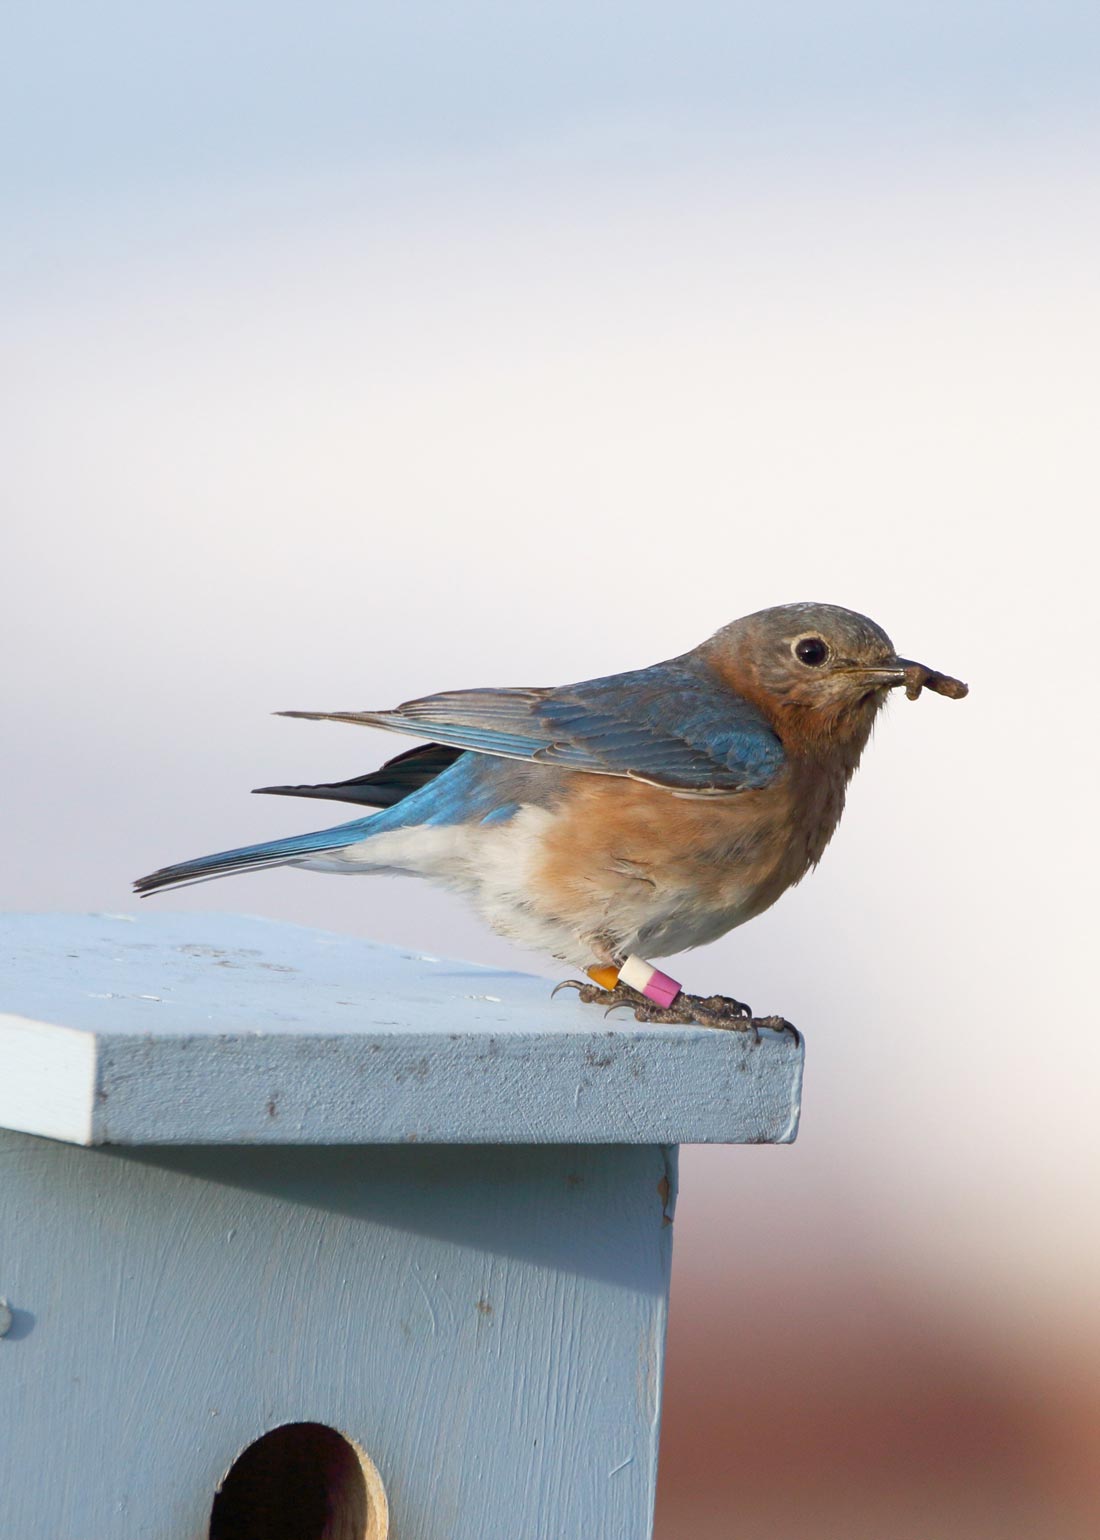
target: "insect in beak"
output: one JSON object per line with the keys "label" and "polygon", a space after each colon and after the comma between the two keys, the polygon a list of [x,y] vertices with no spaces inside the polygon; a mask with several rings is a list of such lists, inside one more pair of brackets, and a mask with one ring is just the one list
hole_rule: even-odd
{"label": "insect in beak", "polygon": [[931,669],[920,663],[900,657],[878,668],[860,670],[887,687],[904,686],[907,697],[912,700],[917,699],[924,688],[952,699],[961,699],[969,693],[967,684],[957,679]]}

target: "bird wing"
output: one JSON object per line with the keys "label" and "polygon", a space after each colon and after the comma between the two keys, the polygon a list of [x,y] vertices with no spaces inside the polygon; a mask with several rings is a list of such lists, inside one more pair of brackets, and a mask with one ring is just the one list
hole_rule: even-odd
{"label": "bird wing", "polygon": [[378,770],[336,783],[270,786],[254,789],[258,793],[335,800],[381,808],[393,806],[440,775],[461,756],[462,749],[429,743],[409,749],[388,761]]}
{"label": "bird wing", "polygon": [[640,670],[553,689],[488,689],[446,692],[407,702],[390,712],[286,712],[281,715],[348,722],[406,733],[464,750],[557,765],[585,772],[628,778],[692,795],[725,794],[766,786],[784,764],[783,746],[763,715],[752,703],[730,691],[704,662],[686,657]]}

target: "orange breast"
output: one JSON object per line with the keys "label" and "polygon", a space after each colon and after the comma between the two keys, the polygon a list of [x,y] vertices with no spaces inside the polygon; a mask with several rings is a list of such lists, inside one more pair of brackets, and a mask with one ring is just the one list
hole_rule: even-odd
{"label": "orange breast", "polygon": [[720,909],[748,906],[744,919],[768,906],[819,858],[843,805],[843,777],[837,787],[830,776],[805,772],[794,766],[770,788],[723,797],[688,799],[648,785],[618,778],[578,775],[546,834],[540,859],[531,874],[538,896],[558,913],[571,914],[609,900],[618,892],[637,901],[639,884],[649,885],[655,895],[683,894],[702,907]]}

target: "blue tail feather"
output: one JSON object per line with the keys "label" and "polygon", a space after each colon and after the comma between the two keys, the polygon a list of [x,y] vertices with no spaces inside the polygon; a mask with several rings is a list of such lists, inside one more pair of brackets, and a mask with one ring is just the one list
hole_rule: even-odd
{"label": "blue tail feather", "polygon": [[[510,762],[487,756],[462,753],[447,768],[437,769],[434,762],[427,767],[434,772],[425,783],[402,794],[393,804],[365,817],[327,829],[226,851],[159,869],[135,882],[134,890],[143,896],[168,888],[189,885],[232,874],[285,864],[318,852],[335,850],[360,843],[372,835],[414,826],[444,826],[467,822],[499,821],[513,816],[519,807],[514,784],[516,769]],[[423,761],[404,756],[414,774],[424,768]],[[430,744],[439,755],[450,753]]]}
{"label": "blue tail feather", "polygon": [[373,820],[368,817],[323,830],[226,851],[165,867],[137,880],[133,891],[143,896],[167,888],[189,885],[236,873],[251,871],[286,863],[315,852],[340,848],[357,843],[364,838]]}

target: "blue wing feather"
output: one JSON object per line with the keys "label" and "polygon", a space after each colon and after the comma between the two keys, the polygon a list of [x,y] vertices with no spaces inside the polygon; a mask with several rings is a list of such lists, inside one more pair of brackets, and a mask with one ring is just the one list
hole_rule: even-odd
{"label": "blue wing feather", "polygon": [[764,715],[748,701],[732,692],[703,659],[689,655],[650,667],[554,689],[512,689],[447,692],[411,701],[390,712],[286,713],[290,715],[338,719],[381,727],[479,753],[547,763],[586,772],[631,778],[690,793],[730,793],[766,786],[785,764],[783,747]]}

